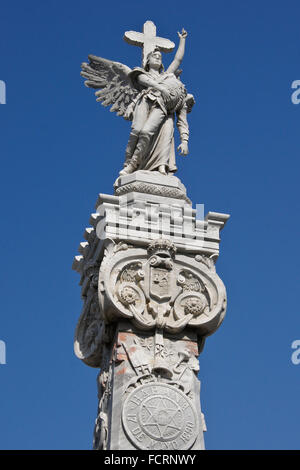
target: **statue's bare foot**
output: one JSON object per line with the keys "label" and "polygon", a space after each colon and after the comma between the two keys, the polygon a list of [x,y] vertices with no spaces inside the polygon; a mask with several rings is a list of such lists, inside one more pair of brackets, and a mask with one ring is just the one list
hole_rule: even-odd
{"label": "statue's bare foot", "polygon": [[161,174],[165,175],[167,174],[166,171],[166,166],[164,165],[160,165],[158,169],[158,170]]}
{"label": "statue's bare foot", "polygon": [[134,172],[136,168],[132,163],[129,163],[124,169],[119,172],[119,176],[121,176],[129,174]]}
{"label": "statue's bare foot", "polygon": [[128,171],[127,172],[127,167],[125,168],[119,172],[119,176],[122,176],[130,173]]}

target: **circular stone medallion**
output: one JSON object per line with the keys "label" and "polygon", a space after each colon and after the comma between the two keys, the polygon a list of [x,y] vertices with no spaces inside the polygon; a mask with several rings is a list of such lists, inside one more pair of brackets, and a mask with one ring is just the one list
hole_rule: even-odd
{"label": "circular stone medallion", "polygon": [[183,450],[190,449],[196,439],[198,431],[197,418],[197,413],[190,399],[182,392],[173,386],[162,383],[148,383],[133,390],[126,400],[123,407],[122,419],[125,432],[129,439],[138,449],[147,450]]}

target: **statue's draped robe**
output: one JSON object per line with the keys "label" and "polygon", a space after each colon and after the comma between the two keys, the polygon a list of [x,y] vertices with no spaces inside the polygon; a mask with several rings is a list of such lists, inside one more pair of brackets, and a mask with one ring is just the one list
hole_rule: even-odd
{"label": "statue's draped robe", "polygon": [[[177,125],[181,137],[185,136],[188,140],[189,132],[186,116],[187,111],[186,98],[187,94],[183,84],[177,79],[173,73],[163,73],[158,76],[153,75],[140,68],[135,68],[130,74],[132,85],[140,91],[135,101],[134,106],[132,128],[132,133],[137,133],[141,131],[141,122],[146,122],[154,107],[159,107],[162,111],[162,121],[157,131],[153,136],[148,150],[139,163],[138,169],[149,170],[157,170],[160,165],[166,165],[168,172],[175,172],[177,169],[175,161],[174,130],[175,113],[177,116]],[[147,75],[167,88],[171,96],[170,101],[166,104],[163,99],[160,92],[151,88],[142,88],[139,84],[137,78],[142,73]]]}

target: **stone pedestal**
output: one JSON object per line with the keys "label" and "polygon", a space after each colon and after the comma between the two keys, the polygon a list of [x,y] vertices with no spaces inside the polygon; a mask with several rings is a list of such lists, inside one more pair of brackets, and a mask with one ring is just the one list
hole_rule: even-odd
{"label": "stone pedestal", "polygon": [[153,172],[140,171],[118,178],[114,186],[116,195],[100,195],[96,205],[96,212],[91,215],[91,227],[85,230],[85,241],[79,245],[80,255],[75,257],[73,268],[80,273],[84,306],[75,332],[75,354],[87,364],[100,369],[98,382],[99,392],[99,408],[95,428],[94,449],[134,449],[155,450],[204,449],[203,433],[205,424],[200,405],[200,383],[197,377],[199,369],[198,357],[204,345],[205,338],[216,330],[223,320],[226,309],[226,290],[215,270],[215,262],[219,254],[219,233],[228,219],[228,215],[209,212],[205,218],[200,218],[187,196],[185,188],[178,178]]}
{"label": "stone pedestal", "polygon": [[[117,326],[115,335],[111,348],[106,373],[99,376],[99,411],[95,431],[94,448],[101,448],[105,440],[108,449],[176,450],[181,449],[203,449],[203,418],[200,407],[200,383],[196,376],[199,369],[197,335],[191,331],[185,334],[170,335],[160,332],[152,333],[133,328],[130,322],[120,321]],[[103,430],[103,423],[107,420],[105,434]]]}

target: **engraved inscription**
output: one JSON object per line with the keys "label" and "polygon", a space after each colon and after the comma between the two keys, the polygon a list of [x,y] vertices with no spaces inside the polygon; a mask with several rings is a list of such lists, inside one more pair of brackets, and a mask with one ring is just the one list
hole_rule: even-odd
{"label": "engraved inscription", "polygon": [[189,398],[182,392],[173,386],[163,383],[149,383],[141,386],[131,392],[124,404],[122,418],[124,429],[128,437],[131,441],[138,449],[149,450],[159,450],[190,449],[196,438],[198,430],[196,412]]}

